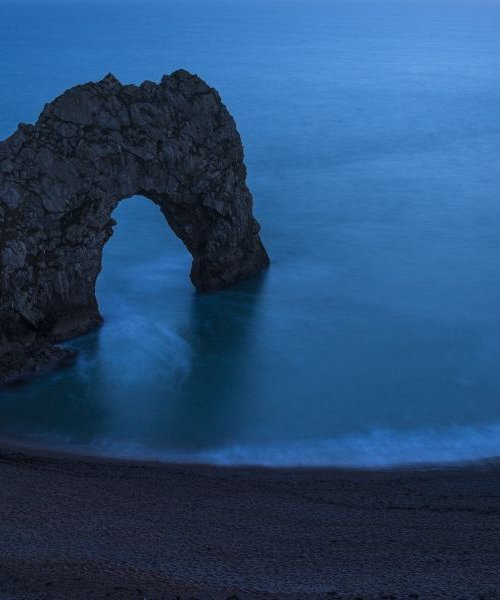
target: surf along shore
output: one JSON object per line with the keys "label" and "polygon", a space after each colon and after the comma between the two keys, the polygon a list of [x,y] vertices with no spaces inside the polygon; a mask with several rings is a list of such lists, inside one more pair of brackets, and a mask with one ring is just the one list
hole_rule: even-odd
{"label": "surf along shore", "polygon": [[65,599],[264,598],[449,598],[500,599],[500,463],[496,461],[460,467],[379,470],[238,468],[138,462],[78,456],[24,448],[1,442],[0,451],[0,599]]}

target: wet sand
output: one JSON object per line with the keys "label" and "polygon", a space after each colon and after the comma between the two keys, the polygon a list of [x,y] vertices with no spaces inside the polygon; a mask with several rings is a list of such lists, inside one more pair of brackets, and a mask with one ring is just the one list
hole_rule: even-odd
{"label": "wet sand", "polygon": [[378,471],[355,471],[336,469],[291,469],[231,468],[131,462],[49,453],[3,445],[0,454],[0,600],[111,598],[133,599],[188,598],[449,598],[500,599],[500,465],[493,463],[457,468]]}

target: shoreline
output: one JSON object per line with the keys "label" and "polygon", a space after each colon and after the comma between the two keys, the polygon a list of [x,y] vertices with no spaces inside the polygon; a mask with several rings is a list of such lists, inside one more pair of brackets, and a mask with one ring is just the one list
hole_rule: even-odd
{"label": "shoreline", "polygon": [[310,471],[318,470],[373,473],[378,472],[405,471],[403,472],[457,470],[500,467],[500,455],[482,456],[475,458],[459,458],[453,459],[392,462],[367,464],[355,463],[274,463],[252,462],[246,458],[243,462],[220,461],[203,459],[207,454],[197,454],[201,459],[192,458],[187,454],[178,453],[178,460],[172,454],[140,451],[119,454],[119,451],[101,451],[85,445],[44,443],[26,440],[18,440],[0,435],[0,452],[16,452],[44,457],[82,459],[91,462],[102,462],[148,465],[162,465],[166,467],[204,467],[218,469],[241,469],[287,471],[305,470]]}
{"label": "shoreline", "polygon": [[381,469],[238,467],[155,462],[80,455],[32,448],[0,440],[0,598],[16,599],[179,598],[431,598],[500,598],[500,464],[498,460],[463,465]]}
{"label": "shoreline", "polygon": [[385,465],[373,465],[327,464],[323,465],[311,464],[302,464],[278,465],[244,462],[246,463],[221,463],[199,460],[175,460],[170,457],[163,458],[159,455],[143,456],[130,456],[101,453],[69,446],[52,446],[24,441],[18,441],[0,436],[0,457],[5,454],[11,455],[16,454],[41,458],[80,461],[91,463],[117,464],[123,466],[156,466],[170,469],[177,468],[202,468],[218,470],[239,470],[288,472],[301,471],[325,471],[337,473],[360,473],[367,474],[400,472],[409,473],[433,471],[450,471],[457,470],[498,469],[500,477],[500,455],[487,458],[464,460],[459,460],[398,463],[389,463]]}

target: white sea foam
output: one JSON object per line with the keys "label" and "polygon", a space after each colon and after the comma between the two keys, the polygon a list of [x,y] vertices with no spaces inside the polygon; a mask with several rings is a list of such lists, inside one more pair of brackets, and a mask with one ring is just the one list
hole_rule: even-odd
{"label": "white sea foam", "polygon": [[79,450],[116,458],[143,459],[182,463],[201,463],[219,465],[254,465],[270,467],[324,467],[328,466],[364,468],[383,468],[407,465],[420,465],[461,463],[500,457],[500,423],[487,426],[449,428],[445,430],[423,430],[416,432],[400,432],[388,430],[378,430],[365,434],[342,436],[328,440],[235,445],[199,450],[166,450],[156,449],[134,442],[127,443],[101,440],[88,447]]}

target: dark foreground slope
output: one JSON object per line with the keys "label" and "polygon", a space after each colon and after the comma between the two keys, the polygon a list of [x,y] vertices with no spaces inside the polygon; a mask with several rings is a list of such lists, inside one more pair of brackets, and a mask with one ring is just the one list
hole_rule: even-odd
{"label": "dark foreground slope", "polygon": [[135,598],[277,598],[300,597],[361,598],[500,598],[500,472],[497,466],[413,471],[355,472],[336,470],[279,470],[220,468],[131,463],[62,456],[41,455],[7,449],[0,455],[0,598],[24,599]]}

